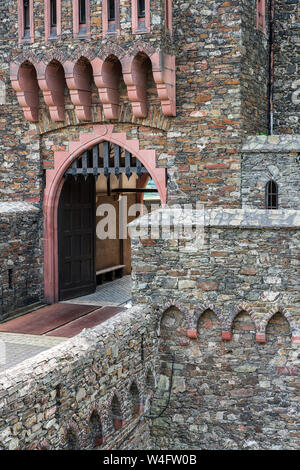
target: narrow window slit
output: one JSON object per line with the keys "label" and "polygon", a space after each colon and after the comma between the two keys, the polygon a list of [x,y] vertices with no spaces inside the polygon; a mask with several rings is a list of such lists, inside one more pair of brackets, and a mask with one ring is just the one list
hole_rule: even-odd
{"label": "narrow window slit", "polygon": [[24,0],[23,2],[23,6],[24,24],[24,38],[30,38],[30,0]]}
{"label": "narrow window slit", "polygon": [[8,286],[11,291],[13,288],[13,272],[12,268],[9,268],[8,271]]}
{"label": "narrow window slit", "polygon": [[56,0],[50,0],[50,26],[51,30],[50,32],[51,36],[56,36],[57,34],[57,4]]}
{"label": "narrow window slit", "polygon": [[271,180],[266,184],[265,193],[265,203],[266,209],[278,209],[278,186],[276,182],[272,180]]}
{"label": "narrow window slit", "polygon": [[79,32],[85,34],[86,34],[87,30],[86,25],[86,0],[79,0]]}
{"label": "narrow window slit", "polygon": [[108,32],[115,32],[116,30],[116,11],[115,0],[108,0]]}

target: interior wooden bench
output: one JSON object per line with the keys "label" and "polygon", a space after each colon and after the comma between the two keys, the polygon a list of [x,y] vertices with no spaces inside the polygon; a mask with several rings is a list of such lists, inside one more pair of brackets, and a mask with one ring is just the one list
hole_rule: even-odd
{"label": "interior wooden bench", "polygon": [[123,274],[123,270],[125,266],[126,265],[115,265],[117,266],[113,266],[100,270],[96,271],[96,273],[97,285],[102,284],[104,279],[111,281],[115,279],[116,278],[121,278]]}

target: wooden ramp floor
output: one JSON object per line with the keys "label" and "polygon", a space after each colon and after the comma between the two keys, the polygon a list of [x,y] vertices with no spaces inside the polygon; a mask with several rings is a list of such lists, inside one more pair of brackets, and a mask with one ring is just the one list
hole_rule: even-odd
{"label": "wooden ramp floor", "polygon": [[0,332],[5,333],[14,333],[32,335],[41,335],[70,338],[80,333],[83,329],[95,327],[125,309],[122,307],[109,306],[103,307],[90,305],[86,305],[63,303],[57,303],[40,309],[15,319],[6,322],[0,325]]}

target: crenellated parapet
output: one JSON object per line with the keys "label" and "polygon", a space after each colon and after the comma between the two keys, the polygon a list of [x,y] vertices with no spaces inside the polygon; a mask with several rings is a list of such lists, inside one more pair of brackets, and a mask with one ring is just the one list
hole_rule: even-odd
{"label": "crenellated parapet", "polygon": [[147,75],[151,70],[157,90],[157,95],[161,103],[162,113],[166,116],[176,116],[176,81],[175,56],[141,43],[127,50],[115,45],[107,45],[96,54],[90,50],[79,48],[70,56],[66,56],[62,53],[55,55],[46,55],[41,59],[31,52],[27,55],[23,54],[15,59],[10,65],[12,86],[17,93],[17,97],[26,119],[32,122],[38,122],[39,98],[39,89],[42,90],[44,100],[49,110],[51,121],[64,121],[64,91],[67,84],[71,100],[74,105],[77,118],[82,121],[91,121],[92,87],[96,86],[106,119],[118,119],[120,107],[119,100],[119,89],[122,77],[126,85],[128,98],[131,104],[133,117],[146,118],[148,110],[147,105]]}

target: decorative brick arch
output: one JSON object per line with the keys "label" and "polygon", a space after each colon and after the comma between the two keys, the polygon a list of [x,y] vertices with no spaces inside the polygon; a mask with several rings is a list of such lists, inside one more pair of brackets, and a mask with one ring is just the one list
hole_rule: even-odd
{"label": "decorative brick arch", "polygon": [[130,380],[128,387],[127,394],[127,402],[128,400],[129,404],[133,397],[132,396],[131,389],[133,385],[135,385],[137,390],[138,398],[137,403],[132,403],[137,415],[141,414],[143,411],[143,397],[142,388],[140,383],[136,375],[134,375]]}
{"label": "decorative brick arch", "polygon": [[78,444],[79,448],[82,448],[82,443],[81,441],[79,428],[76,422],[72,419],[70,419],[66,424],[64,428],[63,427],[64,431],[63,436],[61,441],[63,446],[66,446],[67,442],[67,436],[69,431],[71,431],[74,435]]}
{"label": "decorative brick arch", "polygon": [[197,339],[198,335],[197,327],[200,318],[206,311],[211,310],[216,316],[222,328],[222,330],[224,329],[225,321],[224,317],[220,310],[213,305],[209,303],[204,303],[206,304],[201,305],[201,307],[197,309],[192,318],[191,321],[189,328],[187,332],[187,336],[191,339]]}
{"label": "decorative brick arch", "polygon": [[113,393],[112,391],[108,400],[108,417],[112,417],[112,421],[114,421],[113,411],[112,408],[114,397],[116,397],[119,403],[121,413],[122,417],[118,417],[122,419],[117,419],[117,423],[114,424],[114,426],[115,430],[119,429],[125,425],[126,421],[125,417],[126,415],[126,411],[123,400],[119,391],[114,389]]}
{"label": "decorative brick arch", "polygon": [[91,419],[93,414],[96,413],[98,418],[99,418],[99,422],[101,426],[102,433],[102,437],[97,441],[99,442],[95,442],[95,447],[99,447],[101,445],[105,443],[106,439],[104,432],[104,427],[105,429],[104,423],[103,414],[100,408],[97,404],[98,403],[93,403],[91,407],[90,408],[88,418],[86,424],[86,429],[85,438],[87,446],[88,444],[88,438],[90,434],[91,428]]}
{"label": "decorative brick arch", "polygon": [[232,329],[233,323],[235,319],[239,314],[240,313],[244,311],[245,312],[250,316],[253,322],[256,332],[256,341],[259,342],[265,342],[261,340],[264,339],[259,336],[259,321],[257,316],[255,313],[249,305],[245,303],[241,303],[234,308],[232,312],[224,323],[224,329],[222,332],[222,339],[225,340],[230,341],[232,338]]}
{"label": "decorative brick arch", "polygon": [[156,152],[153,150],[141,150],[138,139],[128,140],[125,132],[121,133],[113,133],[113,125],[95,125],[91,134],[82,134],[79,141],[70,142],[67,151],[58,151],[54,153],[54,168],[46,170],[46,184],[43,209],[44,215],[44,293],[46,301],[52,303],[58,301],[58,254],[57,213],[60,195],[64,180],[63,176],[73,161],[77,158],[86,150],[104,141],[109,141],[124,148],[137,157],[149,172],[154,180],[160,196],[162,205],[166,205],[166,180],[165,169],[156,167]]}
{"label": "decorative brick arch", "polygon": [[156,313],[160,316],[160,321],[165,312],[167,312],[171,307],[176,308],[181,311],[180,312],[184,314],[185,317],[187,317],[188,313],[188,309],[187,305],[186,305],[180,301],[174,300],[176,299],[169,299],[169,300],[165,302],[163,307],[159,307],[159,306],[155,309]]}
{"label": "decorative brick arch", "polygon": [[[93,80],[98,89],[100,100],[103,105],[106,119],[118,119],[119,109],[119,91],[118,86],[122,74],[127,87],[128,96],[131,103],[133,117],[146,118],[148,114],[147,103],[147,89],[146,76],[148,72],[150,61],[163,116],[176,116],[176,76],[175,55],[167,54],[161,50],[157,50],[143,42],[139,41],[126,51],[114,43],[109,43],[97,51],[91,47],[79,46],[69,54],[58,51],[48,52],[38,56],[30,51],[17,56],[10,65],[12,86],[16,90],[20,105],[24,110],[25,118],[33,122],[38,122],[39,100],[38,86],[34,76],[34,70],[38,71],[38,83],[43,92],[46,104],[57,109],[50,109],[50,116],[52,121],[63,121],[64,116],[63,109],[64,104],[62,92],[65,79],[70,93],[71,100],[74,105],[77,118],[82,121],[92,121],[91,109],[92,105],[92,84]],[[58,75],[51,73],[51,67],[46,75],[46,68],[54,60],[59,62],[65,71],[63,75],[60,70]],[[32,64],[31,74],[23,72],[23,62],[28,62]],[[106,59],[112,55],[116,60],[114,65]],[[59,90],[58,96],[53,92]]]}
{"label": "decorative brick arch", "polygon": [[284,307],[280,305],[273,305],[271,309],[267,316],[265,316],[259,325],[259,333],[263,341],[260,342],[266,342],[266,329],[269,322],[276,313],[280,313],[287,321],[289,325],[292,336],[292,341],[295,343],[300,343],[300,336],[295,319],[293,317],[289,311]]}
{"label": "decorative brick arch", "polygon": [[16,91],[17,98],[20,105],[23,110],[25,118],[31,122],[38,122],[39,102],[39,88],[38,84],[36,67],[33,62],[26,60],[20,64],[12,63],[10,67],[10,75],[13,89]]}
{"label": "decorative brick arch", "polygon": [[160,336],[161,328],[161,323],[164,315],[169,309],[174,308],[178,310],[184,317],[187,324],[189,321],[188,316],[188,307],[181,302],[173,299],[169,299],[164,305],[163,307],[156,307],[155,311],[158,317],[157,332],[158,336]]}

